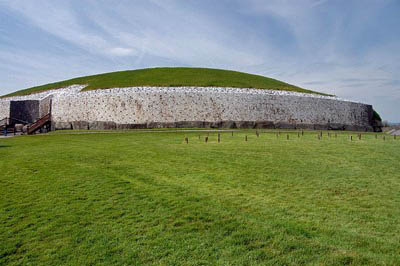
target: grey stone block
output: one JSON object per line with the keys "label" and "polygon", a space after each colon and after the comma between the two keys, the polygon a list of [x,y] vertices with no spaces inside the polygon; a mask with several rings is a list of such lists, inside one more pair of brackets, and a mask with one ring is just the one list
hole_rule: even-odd
{"label": "grey stone block", "polygon": [[257,121],[255,127],[259,129],[273,129],[275,128],[275,124],[271,121]]}
{"label": "grey stone block", "polygon": [[237,128],[244,129],[250,129],[255,128],[256,124],[256,122],[254,121],[236,121],[235,123],[237,127]]}
{"label": "grey stone block", "polygon": [[314,130],[327,130],[329,129],[329,125],[327,124],[314,124]]}
{"label": "grey stone block", "polygon": [[73,121],[72,123],[71,121],[72,127],[72,129],[75,130],[88,130],[89,128],[89,123],[86,121]]}
{"label": "grey stone block", "polygon": [[232,129],[233,129],[237,128],[235,121],[222,121],[221,124],[221,128]]}
{"label": "grey stone block", "polygon": [[70,122],[54,122],[52,123],[54,126],[55,130],[71,130],[72,128],[72,126]]}
{"label": "grey stone block", "polygon": [[280,129],[296,129],[296,124],[287,122],[278,122],[276,123],[275,124],[275,128]]}
{"label": "grey stone block", "polygon": [[312,124],[296,124],[296,129],[310,130],[314,130],[314,125]]}

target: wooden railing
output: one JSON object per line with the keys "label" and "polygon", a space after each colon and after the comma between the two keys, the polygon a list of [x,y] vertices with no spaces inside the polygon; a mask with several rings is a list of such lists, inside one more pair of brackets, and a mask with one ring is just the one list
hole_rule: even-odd
{"label": "wooden railing", "polygon": [[27,132],[29,135],[34,133],[45,125],[45,124],[50,122],[51,120],[51,114],[49,113],[28,127],[28,131]]}

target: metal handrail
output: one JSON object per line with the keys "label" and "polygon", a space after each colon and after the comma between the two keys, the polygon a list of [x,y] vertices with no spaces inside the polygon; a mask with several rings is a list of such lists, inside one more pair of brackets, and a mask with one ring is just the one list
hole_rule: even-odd
{"label": "metal handrail", "polygon": [[9,123],[9,118],[6,117],[6,118],[0,120],[0,126],[7,126]]}
{"label": "metal handrail", "polygon": [[6,125],[10,124],[11,121],[23,122],[21,123],[25,124],[29,124],[29,122],[27,121],[22,120],[15,118],[11,118],[11,117],[9,118],[7,117],[0,120],[0,126],[3,122],[5,126]]}
{"label": "metal handrail", "polygon": [[29,122],[27,121],[22,120],[15,118],[10,118],[8,119],[12,120],[24,123],[25,124],[29,124]]}

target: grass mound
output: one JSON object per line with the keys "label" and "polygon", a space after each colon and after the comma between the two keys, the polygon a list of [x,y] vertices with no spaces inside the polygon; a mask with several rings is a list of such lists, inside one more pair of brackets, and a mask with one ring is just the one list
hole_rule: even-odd
{"label": "grass mound", "polygon": [[280,81],[270,78],[262,76],[233,71],[225,70],[201,68],[151,68],[149,69],[144,69],[107,73],[76,78],[68,80],[25,89],[4,96],[2,97],[17,96],[22,96],[77,84],[88,85],[84,90],[90,90],[112,88],[118,88],[140,86],[152,86],[175,87],[183,86],[216,87],[227,87],[248,88],[269,89],[291,91],[307,93],[323,94],[308,90]]}

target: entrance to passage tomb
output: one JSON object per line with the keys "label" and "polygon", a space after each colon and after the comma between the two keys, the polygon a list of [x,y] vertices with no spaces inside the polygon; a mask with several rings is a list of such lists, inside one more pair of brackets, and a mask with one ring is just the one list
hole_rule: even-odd
{"label": "entrance to passage tomb", "polygon": [[27,100],[23,101],[11,101],[10,104],[10,119],[11,117],[13,121],[12,123],[24,123],[24,124],[33,123],[40,118],[39,115],[39,101],[37,100]]}
{"label": "entrance to passage tomb", "polygon": [[52,100],[50,96],[46,98],[41,100],[32,100],[10,101],[10,111],[9,118],[6,118],[6,122],[3,126],[3,129],[10,130],[14,132],[17,130],[24,132],[28,134],[33,134],[39,132],[47,132],[51,130],[51,110]]}

